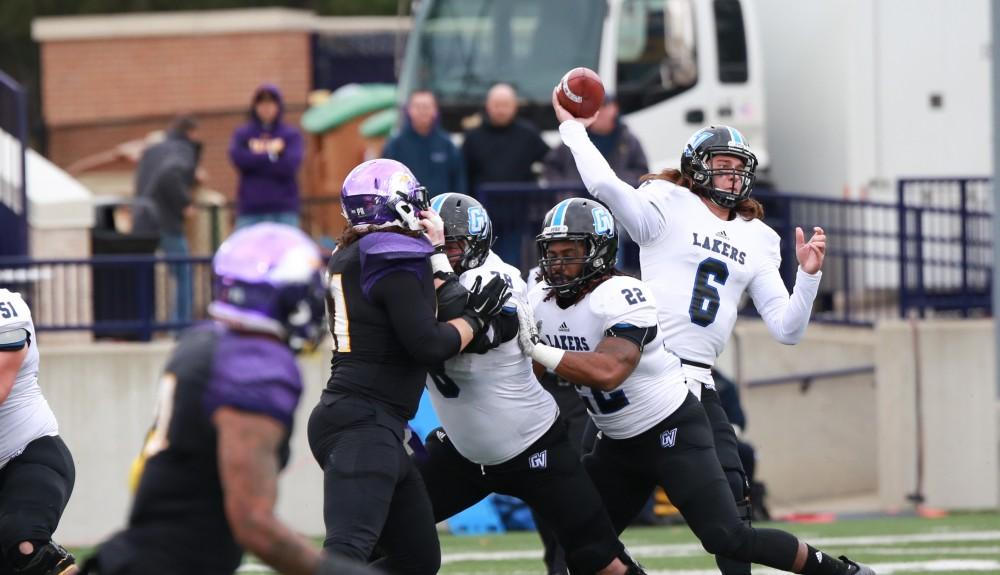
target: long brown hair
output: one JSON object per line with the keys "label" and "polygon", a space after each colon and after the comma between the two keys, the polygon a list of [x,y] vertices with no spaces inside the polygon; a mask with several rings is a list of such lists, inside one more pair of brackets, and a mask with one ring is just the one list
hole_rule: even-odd
{"label": "long brown hair", "polygon": [[383,228],[369,228],[360,231],[349,225],[342,233],[337,243],[338,248],[345,248],[369,233],[378,232],[387,232],[403,234],[417,239],[423,235],[423,231],[416,231],[407,229],[400,226],[391,226]]}
{"label": "long brown hair", "polygon": [[[695,185],[691,179],[680,171],[676,169],[669,168],[657,173],[652,173],[644,175],[640,178],[640,182],[644,182],[652,180],[665,180],[686,188],[696,195],[710,199],[706,190]],[[764,209],[761,203],[754,199],[748,197],[739,202],[731,210],[746,220],[763,219],[764,215]]]}

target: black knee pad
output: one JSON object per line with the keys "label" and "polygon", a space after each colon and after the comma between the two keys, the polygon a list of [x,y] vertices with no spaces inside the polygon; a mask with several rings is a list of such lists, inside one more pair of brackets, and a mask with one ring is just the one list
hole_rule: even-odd
{"label": "black knee pad", "polygon": [[51,541],[35,549],[28,562],[20,566],[8,556],[8,562],[14,566],[11,572],[15,575],[60,575],[75,563],[75,558],[66,549]]}
{"label": "black knee pad", "polygon": [[703,547],[711,555],[721,555],[735,559],[742,559],[740,551],[745,548],[748,560],[749,556],[750,540],[751,529],[740,522],[732,525],[712,525],[697,534]]}

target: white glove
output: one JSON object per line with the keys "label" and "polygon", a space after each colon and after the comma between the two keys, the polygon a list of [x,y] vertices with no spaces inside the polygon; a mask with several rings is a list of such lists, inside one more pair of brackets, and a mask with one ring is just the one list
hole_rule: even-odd
{"label": "white glove", "polygon": [[551,371],[555,371],[565,352],[560,349],[543,344],[539,335],[537,324],[530,305],[526,302],[518,299],[518,318],[519,324],[518,343],[523,353],[534,361],[542,365]]}
{"label": "white glove", "polygon": [[517,297],[517,313],[519,325],[518,336],[518,343],[520,348],[525,355],[530,358],[535,347],[539,342],[538,330],[531,306],[526,302]]}

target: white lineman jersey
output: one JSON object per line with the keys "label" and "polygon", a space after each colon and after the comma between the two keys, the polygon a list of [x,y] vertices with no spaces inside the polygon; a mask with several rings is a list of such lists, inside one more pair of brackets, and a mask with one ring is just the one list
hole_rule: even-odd
{"label": "white lineman jersey", "polygon": [[659,325],[670,349],[681,358],[711,365],[722,351],[734,327],[742,294],[748,289],[756,302],[766,301],[774,290],[782,290],[778,295],[789,296],[781,281],[767,276],[777,275],[780,262],[780,237],[759,219],[749,220],[738,217],[728,221],[721,220],[707,209],[700,198],[686,189],[661,180],[652,180],[638,190],[666,220],[665,232],[639,250],[644,281],[653,289],[659,306]]}
{"label": "white lineman jersey", "polygon": [[43,436],[59,434],[55,417],[43,395],[37,381],[39,356],[30,310],[19,294],[0,288],[0,334],[22,329],[28,331],[30,342],[27,353],[17,374],[11,390],[5,401],[0,404],[0,467],[5,466],[8,461],[20,454],[29,443]]}
{"label": "white lineman jersey", "polygon": [[[529,295],[541,339],[548,345],[569,351],[594,352],[608,329],[628,326],[651,327],[657,325],[657,308],[653,293],[643,281],[627,276],[613,276],[568,309],[560,309],[554,297],[545,302],[546,293],[544,282],[535,287]],[[583,399],[594,422],[604,435],[618,440],[633,437],[649,429],[672,413],[682,404],[688,393],[679,359],[665,349],[663,335],[658,332],[655,339],[646,345],[634,371],[617,389],[607,392],[577,385],[576,389]]]}
{"label": "white lineman jersey", "polygon": [[[435,411],[450,439],[460,454],[467,459],[481,465],[494,465],[502,463],[521,453],[547,432],[558,416],[558,408],[552,396],[542,388],[533,374],[531,360],[524,356],[515,338],[484,354],[461,353],[445,362],[443,373],[432,370],[427,381],[427,388]],[[462,274],[459,280],[468,288],[481,276],[484,284],[499,275],[506,281],[514,294],[505,307],[516,308],[519,302],[527,301],[526,286],[517,269],[505,263],[491,251],[483,265]]]}

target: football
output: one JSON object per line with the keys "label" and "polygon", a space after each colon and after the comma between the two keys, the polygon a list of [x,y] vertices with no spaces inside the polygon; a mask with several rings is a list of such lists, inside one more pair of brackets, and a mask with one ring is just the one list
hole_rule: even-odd
{"label": "football", "polygon": [[605,94],[603,83],[597,73],[587,67],[578,67],[567,72],[560,81],[557,96],[560,105],[574,116],[580,118],[587,118],[594,115],[602,105]]}

